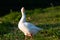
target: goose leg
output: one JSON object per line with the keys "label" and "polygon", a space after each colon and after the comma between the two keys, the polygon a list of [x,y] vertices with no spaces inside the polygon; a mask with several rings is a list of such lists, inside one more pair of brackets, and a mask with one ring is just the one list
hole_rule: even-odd
{"label": "goose leg", "polygon": [[34,40],[33,39],[32,35],[30,40]]}
{"label": "goose leg", "polygon": [[25,40],[27,40],[27,36],[25,34]]}
{"label": "goose leg", "polygon": [[33,36],[31,34],[30,39],[31,40],[33,40]]}

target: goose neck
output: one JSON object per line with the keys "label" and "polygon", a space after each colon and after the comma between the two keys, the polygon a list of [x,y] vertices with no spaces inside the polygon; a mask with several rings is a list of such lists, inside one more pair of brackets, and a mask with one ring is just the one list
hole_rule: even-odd
{"label": "goose neck", "polygon": [[22,16],[20,22],[25,22],[26,21],[26,17],[25,13],[22,13]]}

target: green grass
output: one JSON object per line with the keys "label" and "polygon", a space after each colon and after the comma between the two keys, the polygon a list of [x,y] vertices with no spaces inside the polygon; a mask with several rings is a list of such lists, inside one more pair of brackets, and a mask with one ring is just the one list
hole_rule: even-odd
{"label": "green grass", "polygon": [[[58,7],[53,7],[42,9],[41,8],[32,10],[27,10],[26,13],[26,19],[27,21],[32,23],[39,27],[43,28],[43,30],[38,32],[37,34],[33,36],[34,40],[60,40],[60,6],[56,6]],[[21,17],[21,13],[19,12],[9,12],[11,13],[2,17],[0,17],[0,40],[24,40],[24,34],[18,29],[18,25],[17,27],[19,21]]]}

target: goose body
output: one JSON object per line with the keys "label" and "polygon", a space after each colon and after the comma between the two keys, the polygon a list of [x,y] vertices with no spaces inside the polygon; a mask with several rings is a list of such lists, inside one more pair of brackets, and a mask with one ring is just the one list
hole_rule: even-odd
{"label": "goose body", "polygon": [[32,24],[28,22],[23,22],[25,23],[19,23],[19,28],[25,35],[29,34],[28,36],[32,36],[30,34],[35,35],[40,29],[41,31],[41,29]]}
{"label": "goose body", "polygon": [[[26,19],[25,10],[23,6],[21,10],[22,16],[22,17],[18,24],[18,28],[25,34],[23,35],[29,36],[35,35],[39,30],[43,30],[42,29],[37,27],[33,24],[28,22],[26,22]],[[31,35],[31,34],[32,34],[33,35]]]}

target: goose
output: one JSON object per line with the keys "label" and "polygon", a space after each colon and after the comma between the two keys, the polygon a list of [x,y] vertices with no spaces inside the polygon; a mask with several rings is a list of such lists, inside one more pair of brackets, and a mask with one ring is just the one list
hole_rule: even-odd
{"label": "goose", "polygon": [[22,16],[18,24],[18,28],[24,33],[25,37],[25,39],[23,40],[27,40],[27,37],[30,37],[30,40],[33,40],[33,37],[32,36],[36,34],[38,31],[42,30],[42,28],[39,28],[34,25],[34,24],[27,22],[26,23],[26,19],[25,10],[23,6],[21,9]]}

